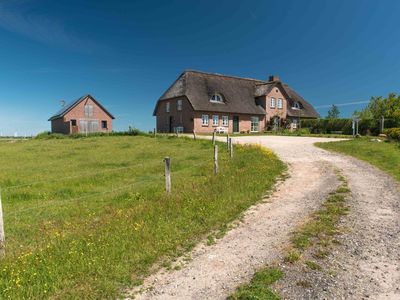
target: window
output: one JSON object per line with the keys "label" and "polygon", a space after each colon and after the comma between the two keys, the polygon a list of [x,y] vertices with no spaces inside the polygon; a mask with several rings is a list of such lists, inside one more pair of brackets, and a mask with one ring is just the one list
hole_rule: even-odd
{"label": "window", "polygon": [[209,124],[209,116],[207,115],[202,115],[202,126],[208,126]]}
{"label": "window", "polygon": [[177,100],[177,110],[180,111],[182,110],[182,100]]}
{"label": "window", "polygon": [[71,119],[71,126],[77,126],[77,122],[76,119]]}
{"label": "window", "polygon": [[183,133],[184,128],[182,127],[184,126],[177,126],[179,127],[175,127],[175,131],[174,129],[175,133],[180,134],[178,133]]}
{"label": "window", "polygon": [[282,109],[283,107],[283,100],[280,98],[278,98],[278,100],[277,105],[278,109]]}
{"label": "window", "polygon": [[228,127],[229,123],[229,117],[227,116],[222,116],[222,126],[227,127]]}
{"label": "window", "polygon": [[270,107],[273,108],[277,107],[276,106],[276,99],[272,97],[271,98]]}
{"label": "window", "polygon": [[213,122],[213,126],[218,126],[219,124],[219,119],[218,115],[214,115],[212,116]]}
{"label": "window", "polygon": [[107,121],[103,120],[102,122],[101,120],[101,125],[102,129],[107,129],[108,128],[107,125]]}
{"label": "window", "polygon": [[93,105],[88,104],[84,106],[85,116],[88,117],[92,117],[93,115]]}
{"label": "window", "polygon": [[298,120],[297,119],[293,119],[291,124],[293,129],[297,129],[298,127]]}
{"label": "window", "polygon": [[225,103],[224,102],[222,95],[221,95],[217,93],[215,93],[215,95],[214,93],[210,99],[211,102],[221,103]]}
{"label": "window", "polygon": [[169,113],[170,111],[170,102],[166,102],[166,112]]}
{"label": "window", "polygon": [[295,102],[294,101],[293,106],[292,108],[296,109],[300,109],[301,107],[299,103],[300,102]]}
{"label": "window", "polygon": [[259,118],[257,117],[251,117],[251,132],[259,132]]}

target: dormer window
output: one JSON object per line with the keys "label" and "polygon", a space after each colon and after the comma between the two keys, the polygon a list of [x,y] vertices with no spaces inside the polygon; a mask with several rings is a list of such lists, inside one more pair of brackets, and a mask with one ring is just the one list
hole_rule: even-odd
{"label": "dormer window", "polygon": [[292,108],[297,109],[301,109],[300,103],[298,102],[294,102]]}
{"label": "dormer window", "polygon": [[210,102],[220,103],[224,103],[224,102],[223,98],[221,94],[216,93],[212,95],[210,99]]}

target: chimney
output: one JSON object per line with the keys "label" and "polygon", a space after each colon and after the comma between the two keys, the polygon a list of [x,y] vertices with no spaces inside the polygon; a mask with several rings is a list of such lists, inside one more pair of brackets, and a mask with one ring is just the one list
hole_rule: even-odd
{"label": "chimney", "polygon": [[271,82],[275,81],[279,82],[280,80],[279,76],[275,75],[271,75],[270,77],[269,75],[269,81]]}

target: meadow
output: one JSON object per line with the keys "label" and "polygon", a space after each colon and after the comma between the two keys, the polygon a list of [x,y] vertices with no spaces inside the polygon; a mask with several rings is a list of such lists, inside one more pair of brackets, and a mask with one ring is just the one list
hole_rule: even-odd
{"label": "meadow", "polygon": [[317,143],[316,145],[324,149],[341,153],[346,154],[367,162],[390,174],[400,182],[400,143],[396,142],[381,142],[373,141],[377,138],[366,137],[362,138],[345,141],[325,143]]}
{"label": "meadow", "polygon": [[[213,175],[213,148],[210,141],[161,136],[156,138],[140,136],[112,136],[71,139],[0,141],[0,182],[6,237],[6,256],[1,259],[0,282],[0,299],[86,299],[115,298],[121,295],[125,287],[137,284],[157,266],[183,254],[213,231],[226,229],[227,224],[236,219],[250,206],[261,200],[263,195],[272,188],[286,167],[271,152],[256,146],[235,146],[234,159],[229,158],[225,144],[219,144],[219,175]],[[163,159],[166,155],[171,157],[172,191],[169,195],[164,190],[164,168]]]}

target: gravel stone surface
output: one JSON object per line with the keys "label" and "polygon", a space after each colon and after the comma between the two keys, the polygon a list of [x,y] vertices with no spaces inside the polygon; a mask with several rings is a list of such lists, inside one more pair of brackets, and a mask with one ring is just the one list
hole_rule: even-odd
{"label": "gravel stone surface", "polygon": [[342,221],[341,227],[348,228],[338,239],[341,243],[328,258],[323,266],[324,272],[311,271],[302,266],[283,266],[286,276],[273,287],[286,299],[400,299],[400,187],[392,178],[368,164],[349,157],[331,153],[315,147],[312,143],[332,141],[333,139],[323,138],[267,136],[233,137],[234,143],[248,143],[261,145],[273,150],[284,161],[289,165],[289,178],[277,185],[277,190],[265,201],[252,207],[246,212],[242,222],[211,246],[200,244],[190,254],[192,259],[180,269],[169,271],[162,269],[147,278],[138,293],[138,287],[128,291],[129,298],[144,299],[224,299],[232,293],[238,285],[250,280],[255,271],[264,266],[281,262],[291,234],[312,212],[317,210],[328,194],[339,186],[334,170],[338,168],[347,179],[351,190],[351,196],[348,202],[350,209],[349,213]]}

